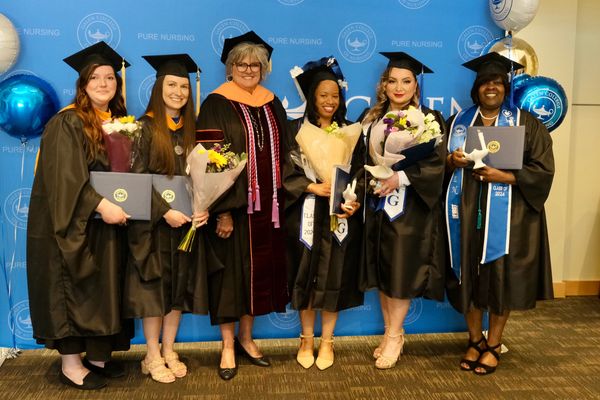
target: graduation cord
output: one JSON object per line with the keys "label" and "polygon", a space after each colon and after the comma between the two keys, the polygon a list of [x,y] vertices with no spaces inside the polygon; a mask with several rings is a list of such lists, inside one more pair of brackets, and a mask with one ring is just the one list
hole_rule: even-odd
{"label": "graduation cord", "polygon": [[480,183],[479,186],[478,204],[477,217],[477,227],[476,225],[477,230],[481,230],[482,226],[482,210],[481,205],[482,191],[483,183]]}
{"label": "graduation cord", "polygon": [[260,107],[256,108],[258,116],[257,117],[259,121],[258,122],[256,121],[253,110],[251,108],[249,114],[253,129],[255,133],[257,133],[256,141],[259,151],[262,151],[264,147],[264,132],[262,126],[262,124],[260,124]]}

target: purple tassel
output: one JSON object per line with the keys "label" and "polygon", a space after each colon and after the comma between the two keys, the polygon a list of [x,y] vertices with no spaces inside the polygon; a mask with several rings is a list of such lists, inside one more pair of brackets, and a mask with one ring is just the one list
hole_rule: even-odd
{"label": "purple tassel", "polygon": [[252,191],[250,187],[248,190],[248,206],[247,213],[249,214],[253,214],[253,208],[252,195]]}
{"label": "purple tassel", "polygon": [[255,188],[255,195],[254,210],[257,211],[261,211],[260,198],[260,190],[258,185],[256,185]]}
{"label": "purple tassel", "polygon": [[272,206],[272,222],[274,223],[274,227],[276,228],[280,228],[279,216],[279,212],[278,203],[276,195],[273,197]]}

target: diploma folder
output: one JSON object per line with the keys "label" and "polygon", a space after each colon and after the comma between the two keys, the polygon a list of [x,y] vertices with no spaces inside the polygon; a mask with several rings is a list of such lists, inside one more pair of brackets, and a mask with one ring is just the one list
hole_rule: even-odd
{"label": "diploma folder", "polygon": [[[151,199],[152,175],[148,174],[144,174],[113,172],[90,171],[90,183],[97,193],[113,203],[122,207],[127,214],[130,215],[132,220],[150,220],[151,212]],[[98,213],[95,218],[101,218]]]}
{"label": "diploma folder", "polygon": [[478,135],[478,131],[482,131],[489,154],[483,158],[483,162],[487,165],[496,169],[517,170],[521,169],[523,164],[523,157],[525,133],[525,126],[489,126],[487,127],[477,126],[467,128],[467,137],[465,145],[465,152],[469,153],[474,149],[482,149]]}
{"label": "diploma folder", "polygon": [[414,145],[399,152],[406,157],[404,159],[397,162],[391,166],[391,169],[395,171],[399,171],[403,170],[412,165],[428,157],[432,154],[439,139],[435,138],[427,142]]}
{"label": "diploma folder", "polygon": [[351,184],[352,178],[350,174],[351,165],[337,165],[333,167],[331,183],[330,202],[330,215],[339,214],[343,214],[346,212],[341,207],[342,203],[344,203],[343,193],[346,189],[347,185]]}
{"label": "diploma folder", "polygon": [[170,177],[166,175],[160,175],[154,174],[152,177],[152,184],[154,188],[169,205],[173,209],[179,211],[188,216],[192,215],[192,209],[190,189],[191,185],[190,180],[187,176],[179,176],[177,175]]}

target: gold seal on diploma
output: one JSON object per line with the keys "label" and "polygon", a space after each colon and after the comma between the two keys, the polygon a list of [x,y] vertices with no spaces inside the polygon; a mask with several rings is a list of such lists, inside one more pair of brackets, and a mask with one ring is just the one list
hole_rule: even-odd
{"label": "gold seal on diploma", "polygon": [[168,202],[166,203],[172,203],[175,199],[176,196],[174,191],[169,189],[168,189],[164,191],[163,191],[161,195],[164,200]]}
{"label": "gold seal on diploma", "polygon": [[501,146],[499,141],[490,141],[487,145],[487,150],[488,148],[489,152],[493,154],[498,152],[499,151]]}
{"label": "gold seal on diploma", "polygon": [[113,196],[114,200],[120,203],[126,201],[128,197],[128,194],[126,190],[121,188],[117,188],[113,193]]}

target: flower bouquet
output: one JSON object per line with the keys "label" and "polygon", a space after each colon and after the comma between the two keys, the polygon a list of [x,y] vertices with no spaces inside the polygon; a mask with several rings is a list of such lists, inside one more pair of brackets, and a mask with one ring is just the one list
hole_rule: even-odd
{"label": "flower bouquet", "polygon": [[141,136],[142,126],[141,122],[135,120],[135,116],[125,116],[127,117],[116,118],[111,121],[106,122],[102,125],[104,141],[112,172],[130,172],[134,160],[133,147],[133,142]]}
{"label": "flower bouquet", "polygon": [[426,115],[417,108],[410,106],[407,110],[390,112],[378,123],[373,126],[370,137],[369,146],[369,153],[376,166],[364,166],[376,179],[387,179],[396,171],[401,170],[418,161],[428,156],[441,141],[441,128],[432,113]]}
{"label": "flower bouquet", "polygon": [[[211,149],[207,150],[199,143],[187,157],[187,169],[192,180],[193,200],[193,208],[194,212],[199,212],[207,210],[219,197],[231,187],[245,166],[247,161],[246,153],[236,154],[229,150],[230,144],[214,144]],[[190,252],[195,236],[195,232],[198,226],[192,225],[177,248],[182,251]]]}
{"label": "flower bouquet", "polygon": [[319,181],[330,183],[332,174],[333,167],[337,165],[349,165],[354,148],[362,133],[362,127],[360,123],[355,123],[347,126],[339,127],[335,122],[329,127],[322,129],[305,120],[295,138],[302,152],[306,157],[316,176]]}

